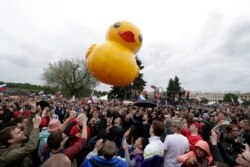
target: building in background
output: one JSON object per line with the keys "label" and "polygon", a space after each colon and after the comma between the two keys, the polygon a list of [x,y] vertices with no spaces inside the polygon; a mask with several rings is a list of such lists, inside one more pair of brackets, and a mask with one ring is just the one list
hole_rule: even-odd
{"label": "building in background", "polygon": [[250,101],[250,92],[246,93],[243,93],[239,95],[240,99],[246,101]]}
{"label": "building in background", "polygon": [[230,93],[234,94],[238,96],[240,95],[240,92],[239,91],[231,92],[222,92],[220,91],[216,92],[212,92],[196,91],[191,91],[190,94],[190,98],[195,98],[193,99],[201,98],[199,99],[204,98],[205,98],[210,102],[218,102],[223,101],[224,95],[228,93]]}

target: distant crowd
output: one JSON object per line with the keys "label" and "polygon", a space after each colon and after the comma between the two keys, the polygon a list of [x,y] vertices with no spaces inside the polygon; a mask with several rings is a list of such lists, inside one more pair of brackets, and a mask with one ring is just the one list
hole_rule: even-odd
{"label": "distant crowd", "polygon": [[48,98],[41,96],[10,96],[2,95],[0,98],[0,167],[119,167],[206,167],[210,166],[223,167],[250,167],[250,108],[242,106],[230,105],[216,107],[200,106],[195,105],[185,106],[167,106],[159,105],[153,108],[143,107],[138,107],[132,104],[128,104],[116,99],[112,100],[94,102],[89,99],[74,99],[68,100],[62,97]]}

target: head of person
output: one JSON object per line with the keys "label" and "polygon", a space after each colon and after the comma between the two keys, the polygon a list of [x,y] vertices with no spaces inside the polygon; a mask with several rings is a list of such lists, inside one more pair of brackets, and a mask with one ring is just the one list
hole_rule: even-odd
{"label": "head of person", "polygon": [[123,122],[122,121],[121,117],[117,117],[116,119],[115,117],[114,123],[118,125],[119,125]]}
{"label": "head of person", "polygon": [[48,125],[48,128],[47,129],[49,133],[53,133],[58,131],[59,130],[61,126],[61,122],[57,119],[51,119]]}
{"label": "head of person", "polygon": [[62,145],[63,144],[64,136],[61,130],[58,130],[58,131],[51,133],[48,138],[47,143],[49,148],[54,150],[58,150]]}
{"label": "head of person", "polygon": [[210,163],[213,159],[211,154],[210,151],[208,143],[202,140],[199,140],[195,145],[194,150],[195,154],[197,157],[198,158],[202,158],[200,159],[204,158],[208,160],[208,163]]}
{"label": "head of person", "polygon": [[24,131],[23,131],[19,128],[16,126],[9,126],[11,127],[4,128],[4,129],[0,131],[0,143],[1,143],[8,147],[12,144],[21,144],[25,139],[26,141],[27,137],[25,135]]}
{"label": "head of person", "polygon": [[142,120],[144,121],[148,121],[149,119],[148,114],[144,114]]}
{"label": "head of person", "polygon": [[104,144],[101,150],[100,149],[100,154],[106,159],[110,159],[114,157],[116,155],[117,149],[115,142],[107,140]]}
{"label": "head of person", "polygon": [[150,136],[160,136],[164,133],[165,129],[165,127],[163,123],[159,121],[153,121],[151,126],[150,129],[149,134],[150,132]]}
{"label": "head of person", "polygon": [[172,123],[172,131],[175,133],[180,133],[182,128],[182,124],[181,120],[173,120]]}
{"label": "head of person", "polygon": [[151,114],[152,119],[155,119],[157,116],[157,114],[154,110]]}
{"label": "head of person", "polygon": [[140,137],[136,139],[134,145],[135,149],[136,147],[139,148],[140,150],[144,150],[144,148],[145,148],[147,144],[147,140],[143,137]]}
{"label": "head of person", "polygon": [[190,112],[188,117],[190,118],[188,119],[193,119],[195,117],[193,113],[191,112]]}
{"label": "head of person", "polygon": [[236,138],[239,136],[239,129],[237,125],[236,124],[232,124],[226,127],[228,133],[231,137]]}
{"label": "head of person", "polygon": [[16,126],[22,130],[24,130],[28,122],[28,118],[27,118],[23,116],[19,116],[17,117],[13,120],[11,121],[11,125],[14,126]]}
{"label": "head of person", "polygon": [[82,123],[84,119],[86,116],[86,115],[82,113],[78,115],[77,118],[77,124],[81,126],[82,126]]}
{"label": "head of person", "polygon": [[221,111],[220,111],[217,116],[218,116],[219,121],[224,120],[225,120],[226,117],[226,113]]}
{"label": "head of person", "polygon": [[99,113],[97,109],[93,109],[92,114],[94,119],[95,117],[96,119],[99,118]]}
{"label": "head of person", "polygon": [[242,129],[244,128],[245,124],[245,119],[246,118],[243,117],[239,118],[238,123],[237,123],[239,128]]}
{"label": "head of person", "polygon": [[249,131],[250,129],[250,119],[245,119],[244,121],[244,125],[243,129],[247,131]]}
{"label": "head of person", "polygon": [[198,133],[200,130],[201,126],[199,122],[193,122],[190,126],[190,128],[189,128],[191,132],[192,132],[195,133],[193,132]]}
{"label": "head of person", "polygon": [[71,162],[67,156],[61,153],[59,154],[55,154],[48,159],[48,160],[43,163],[41,167],[71,167]]}

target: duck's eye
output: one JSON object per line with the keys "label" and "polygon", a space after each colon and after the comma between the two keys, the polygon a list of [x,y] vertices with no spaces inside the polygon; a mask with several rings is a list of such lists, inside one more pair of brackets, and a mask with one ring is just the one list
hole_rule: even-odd
{"label": "duck's eye", "polygon": [[142,35],[139,35],[139,41],[142,42],[143,40],[143,39]]}
{"label": "duck's eye", "polygon": [[115,23],[114,26],[114,28],[119,28],[121,24],[122,23],[117,22],[119,23]]}

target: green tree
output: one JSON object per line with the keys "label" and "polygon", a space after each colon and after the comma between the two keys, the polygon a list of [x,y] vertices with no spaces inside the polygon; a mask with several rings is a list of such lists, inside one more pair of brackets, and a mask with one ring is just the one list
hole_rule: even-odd
{"label": "green tree", "polygon": [[248,100],[243,100],[243,105],[250,106],[250,100],[246,101]]}
{"label": "green tree", "polygon": [[[141,72],[138,77],[130,84],[126,86],[112,86],[111,90],[109,94],[110,97],[125,99],[134,99],[138,97],[140,93],[141,92],[143,91],[146,84],[146,82],[143,78],[143,74]],[[141,71],[144,67],[140,59],[136,55],[136,62],[140,69]]]}
{"label": "green tree", "polygon": [[203,97],[201,99],[201,103],[203,103],[204,104],[209,102],[209,100]]}
{"label": "green tree", "polygon": [[[224,95],[223,100],[225,102],[234,102],[232,101],[236,102],[237,102],[238,97],[237,96],[237,95],[230,93],[228,93]],[[232,99],[233,99],[234,100],[232,100]]]}
{"label": "green tree", "polygon": [[[22,94],[37,93],[41,91],[44,91],[45,94],[53,94],[58,91],[56,88],[48,86],[35,85],[27,83],[14,83],[9,82],[5,83],[7,84],[7,88],[9,88],[6,90],[10,93],[11,92],[14,94],[19,92],[19,94]],[[5,82],[0,81],[0,84],[2,84]]]}
{"label": "green tree", "polygon": [[66,59],[65,60],[61,60],[57,62],[47,64],[49,66],[45,68],[42,77],[43,80],[47,86],[57,87],[66,95],[71,96],[75,95],[76,97],[83,96],[86,91],[89,95],[90,94],[92,89],[95,88],[98,83],[89,73],[87,69],[87,67],[84,61],[79,59],[74,59],[70,60]]}
{"label": "green tree", "polygon": [[174,79],[170,78],[167,88],[167,91],[168,101],[173,104],[174,103],[176,103],[175,99],[176,98],[178,98],[178,102],[177,103],[183,101],[183,99],[181,98],[184,94],[184,93],[183,89],[184,90],[181,86],[180,79],[176,76],[175,75]]}
{"label": "green tree", "polygon": [[169,97],[173,97],[174,95],[174,83],[172,79],[173,78],[170,78],[167,88],[167,96]]}
{"label": "green tree", "polygon": [[181,96],[183,91],[183,89],[182,89],[180,81],[178,77],[176,75],[173,81],[173,92],[176,94]]}

